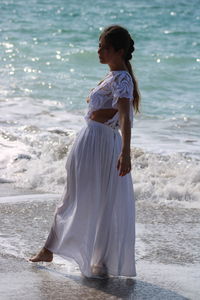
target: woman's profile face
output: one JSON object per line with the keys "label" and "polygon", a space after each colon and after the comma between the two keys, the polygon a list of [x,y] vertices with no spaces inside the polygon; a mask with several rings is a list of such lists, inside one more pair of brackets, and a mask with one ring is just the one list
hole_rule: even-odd
{"label": "woman's profile face", "polygon": [[108,64],[112,62],[114,58],[115,59],[116,59],[116,55],[117,53],[112,46],[107,44],[104,38],[101,38],[99,41],[99,45],[98,52],[100,63],[104,64]]}

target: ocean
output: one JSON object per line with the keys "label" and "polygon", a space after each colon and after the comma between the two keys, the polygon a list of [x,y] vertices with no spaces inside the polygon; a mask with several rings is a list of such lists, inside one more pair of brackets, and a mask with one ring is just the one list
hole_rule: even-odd
{"label": "ocean", "polygon": [[44,192],[61,192],[65,179],[65,161],[76,134],[85,123],[84,116],[87,110],[86,98],[91,88],[95,87],[108,71],[108,66],[100,64],[97,56],[98,38],[102,29],[109,24],[120,24],[129,30],[135,42],[135,49],[131,63],[140,88],[141,98],[141,113],[135,116],[131,142],[133,162],[132,172],[134,179],[137,199],[151,199],[157,201],[198,201],[200,193],[200,104],[199,94],[200,46],[199,38],[200,8],[199,0],[189,2],[185,0],[153,1],[142,0],[112,1],[99,0],[94,2],[90,0],[81,1],[23,0],[0,1],[1,16],[0,21],[0,148],[0,183],[13,183],[14,186]]}

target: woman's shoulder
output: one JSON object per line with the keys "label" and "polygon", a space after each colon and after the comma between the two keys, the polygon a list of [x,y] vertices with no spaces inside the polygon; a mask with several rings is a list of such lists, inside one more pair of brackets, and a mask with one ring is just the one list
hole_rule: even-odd
{"label": "woman's shoulder", "polygon": [[125,70],[120,70],[118,71],[110,71],[110,74],[112,79],[111,81],[117,84],[124,83],[128,84],[133,85],[132,77],[131,76],[129,72]]}

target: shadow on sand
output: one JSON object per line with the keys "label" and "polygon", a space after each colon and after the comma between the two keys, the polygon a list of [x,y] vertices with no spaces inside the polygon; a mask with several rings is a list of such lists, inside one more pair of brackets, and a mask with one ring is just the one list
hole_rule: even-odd
{"label": "shadow on sand", "polygon": [[[185,300],[189,298],[184,297],[173,291],[159,287],[159,286],[151,284],[147,282],[126,277],[112,277],[105,279],[93,279],[87,278],[82,275],[80,276],[72,274],[67,274],[63,272],[58,271],[42,265],[36,265],[36,269],[44,270],[59,276],[70,279],[70,283],[72,281],[76,282],[77,298],[82,297],[86,300],[87,299],[133,299],[137,300],[142,299],[163,299],[161,300],[170,299]],[[75,299],[75,295],[69,294],[70,290],[68,285],[62,285],[62,292],[66,299]],[[48,289],[49,296],[55,292],[55,286],[52,282]],[[41,286],[42,290],[46,290],[46,288]],[[61,286],[60,287],[57,291],[60,290]]]}

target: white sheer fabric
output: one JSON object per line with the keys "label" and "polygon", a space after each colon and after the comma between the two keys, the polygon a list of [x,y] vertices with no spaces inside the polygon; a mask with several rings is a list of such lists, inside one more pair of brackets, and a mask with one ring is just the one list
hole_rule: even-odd
{"label": "white sheer fabric", "polygon": [[[110,71],[105,78],[96,88],[92,89],[89,95],[90,101],[88,107],[90,108],[85,116],[85,118],[87,121],[90,117],[93,111],[100,109],[114,108],[117,109],[117,102],[119,98],[127,98],[130,103],[130,113],[129,117],[131,121],[131,127],[133,127],[133,87],[134,89],[132,78],[128,72],[123,70],[121,71]],[[103,123],[110,126],[113,128],[120,128],[119,116],[118,111],[111,120],[110,118],[107,122]]]}
{"label": "white sheer fabric", "polygon": [[[67,177],[66,184],[60,204],[55,210],[54,219],[51,229],[44,246],[48,249],[66,259],[77,263],[83,275],[89,277],[93,277],[93,266],[103,264],[107,266],[108,275],[121,276],[129,276],[131,277],[136,275],[135,264],[135,205],[133,185],[131,172],[122,177],[118,175],[117,164],[118,158],[120,154],[122,145],[122,138],[117,126],[107,125],[86,118],[86,125],[78,132],[77,136],[68,156],[66,164]],[[116,75],[116,81],[112,79],[114,75],[108,74],[105,85],[102,86],[102,90],[98,98],[95,95],[95,91],[91,95],[91,99],[98,99],[94,101],[91,101],[90,108],[95,104],[95,108],[105,106],[111,106],[110,99],[112,99],[112,105],[116,106],[118,97],[125,97],[132,99],[131,92],[128,87],[129,76],[125,73],[120,76]],[[112,93],[109,99],[103,97],[102,93],[108,93]],[[123,82],[123,84],[120,83],[120,77]]]}

